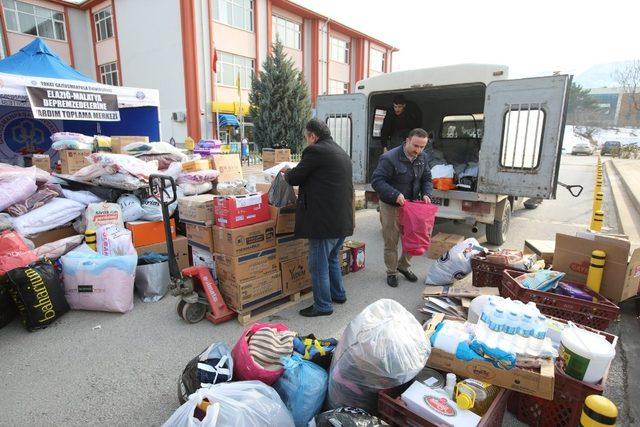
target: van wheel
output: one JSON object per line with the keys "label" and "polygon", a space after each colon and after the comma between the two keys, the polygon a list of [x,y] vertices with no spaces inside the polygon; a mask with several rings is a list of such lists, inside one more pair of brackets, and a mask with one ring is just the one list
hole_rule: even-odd
{"label": "van wheel", "polygon": [[501,220],[495,220],[493,224],[488,224],[486,227],[486,235],[488,243],[497,246],[502,245],[506,241],[510,223],[511,213],[511,203],[507,200],[507,204],[504,209]]}

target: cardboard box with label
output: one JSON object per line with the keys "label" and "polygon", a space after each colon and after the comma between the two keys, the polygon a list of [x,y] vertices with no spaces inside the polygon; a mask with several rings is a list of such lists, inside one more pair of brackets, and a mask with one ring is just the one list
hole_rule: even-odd
{"label": "cardboard box with label", "polygon": [[308,268],[308,257],[300,257],[281,263],[280,268],[282,279],[282,287],[284,295],[289,295],[311,287],[311,277]]}
{"label": "cardboard box with label", "polygon": [[47,172],[51,172],[51,161],[49,155],[43,154],[33,154],[32,157],[32,166],[34,166],[38,168]]}
{"label": "cardboard box with label", "polygon": [[216,225],[225,228],[235,228],[242,227],[270,220],[270,215],[267,194],[263,193],[253,193],[253,194],[241,196],[217,196],[214,200],[214,212]]}
{"label": "cardboard box with label", "polygon": [[237,154],[218,154],[211,156],[211,167],[219,172],[218,181],[219,182],[234,180],[239,180],[243,179],[242,166],[240,160],[240,156]]}
{"label": "cardboard box with label", "polygon": [[240,256],[275,247],[276,246],[275,231],[275,224],[272,220],[260,223],[233,229],[224,228],[216,226],[213,227],[213,234],[214,252],[229,256]]}
{"label": "cardboard box with label", "polygon": [[60,150],[58,152],[60,160],[61,174],[73,174],[81,169],[86,166],[90,164],[86,158],[91,154],[91,150]]}
{"label": "cardboard box with label", "polygon": [[178,200],[178,209],[181,221],[207,226],[213,225],[214,221],[214,208],[213,203],[214,195],[208,194],[200,194],[202,195],[187,196],[183,197]]}
{"label": "cardboard box with label", "polygon": [[190,245],[191,257],[193,266],[198,266],[202,265],[207,267],[211,272],[214,279],[217,277],[215,260],[214,256],[211,252],[202,249],[196,246]]}
{"label": "cardboard box with label", "polygon": [[[131,230],[133,243],[136,248],[141,246],[152,245],[166,242],[164,227],[163,221],[132,221],[125,224],[127,229]],[[172,237],[175,241],[176,235],[175,219],[171,218],[170,222],[170,226]]]}
{"label": "cardboard box with label", "polygon": [[624,237],[590,233],[585,232],[574,236],[558,233],[556,237],[553,264],[554,270],[566,273],[563,280],[585,284],[590,263],[591,253],[595,250],[603,250],[606,254],[603,277],[599,293],[605,297],[617,303],[637,295],[640,279],[640,249],[635,249],[629,259],[629,254],[631,246],[629,240]]}
{"label": "cardboard box with label", "polygon": [[[186,236],[176,236],[173,240],[173,245],[177,263],[180,270],[181,270],[190,266],[189,257],[189,250]],[[145,245],[136,247],[137,255],[141,255],[147,252],[153,252],[165,254],[168,253],[166,241],[162,241],[164,242],[149,245]]]}
{"label": "cardboard box with label", "polygon": [[80,234],[73,228],[74,227],[70,225],[63,227],[43,232],[32,235],[26,237],[33,242],[36,248],[45,244],[69,237]]}
{"label": "cardboard box with label", "polygon": [[282,289],[280,272],[276,271],[261,276],[255,279],[248,281],[237,282],[227,278],[218,278],[218,285],[226,304],[233,309],[240,312],[260,306],[269,301],[282,295]]}
{"label": "cardboard box with label", "polygon": [[188,223],[186,223],[186,235],[190,245],[195,246],[207,251],[212,252],[214,251],[213,232],[211,226],[204,226]]}
{"label": "cardboard box with label", "polygon": [[193,172],[212,169],[210,159],[199,159],[187,161],[182,163],[182,170],[185,172]]}
{"label": "cardboard box with label", "polygon": [[264,148],[262,151],[262,155],[263,163],[270,164],[277,164],[283,162],[291,162],[291,149],[282,149]]}
{"label": "cardboard box with label", "polygon": [[308,239],[298,239],[292,234],[288,235],[280,236],[276,237],[276,251],[279,262],[285,262],[303,256],[308,258],[309,248],[309,243]]}
{"label": "cardboard box with label", "polygon": [[237,283],[254,280],[274,272],[279,272],[279,266],[277,260],[275,248],[269,249],[239,257],[232,257],[221,254],[215,254],[216,267],[219,278],[227,279]]}
{"label": "cardboard box with label", "polygon": [[296,206],[294,205],[279,208],[274,206],[269,206],[271,219],[276,222],[276,234],[278,235],[294,233],[295,225]]}
{"label": "cardboard box with label", "polygon": [[427,252],[427,257],[430,259],[438,259],[443,254],[460,242],[464,241],[464,236],[455,234],[445,233],[439,233],[431,237],[431,241],[430,246]]}
{"label": "cardboard box with label", "polygon": [[121,154],[123,148],[132,143],[137,142],[142,142],[149,143],[149,136],[111,136],[111,153]]}
{"label": "cardboard box with label", "polygon": [[543,259],[546,265],[552,265],[555,249],[555,240],[525,240],[523,253],[526,255],[533,254],[537,255],[539,259]]}

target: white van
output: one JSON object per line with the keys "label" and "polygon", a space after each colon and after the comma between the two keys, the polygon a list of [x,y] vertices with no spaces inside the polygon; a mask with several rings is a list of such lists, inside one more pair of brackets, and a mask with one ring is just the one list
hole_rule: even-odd
{"label": "white van", "polygon": [[315,116],[327,122],[336,141],[352,158],[354,183],[368,183],[383,151],[380,140],[383,118],[398,93],[420,111],[423,128],[434,133],[429,149],[431,161],[455,165],[456,171],[477,163],[477,176],[473,186],[446,191],[434,190],[434,202],[440,205],[438,217],[464,221],[470,224],[485,223],[488,243],[499,245],[505,242],[513,207],[519,198],[555,199],[565,119],[571,76],[564,75],[508,80],[508,67],[499,65],[466,64],[390,73],[359,81],[354,94],[319,96]]}

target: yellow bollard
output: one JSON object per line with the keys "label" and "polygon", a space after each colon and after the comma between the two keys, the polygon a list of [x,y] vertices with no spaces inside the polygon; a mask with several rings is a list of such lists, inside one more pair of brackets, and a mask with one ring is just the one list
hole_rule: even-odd
{"label": "yellow bollard", "polygon": [[590,266],[588,270],[588,274],[586,283],[588,288],[595,292],[599,292],[601,285],[605,263],[606,253],[601,250],[593,250],[590,261]]}
{"label": "yellow bollard", "polygon": [[597,192],[594,197],[593,208],[592,210],[594,213],[602,210],[602,204],[604,196],[604,192]]}
{"label": "yellow bollard", "polygon": [[604,212],[602,211],[597,211],[593,213],[592,220],[590,228],[593,231],[600,231],[602,228],[604,220]]}
{"label": "yellow bollard", "polygon": [[585,400],[580,419],[580,427],[604,427],[615,426],[618,413],[617,407],[608,399],[599,395],[590,395]]}
{"label": "yellow bollard", "polygon": [[596,180],[595,189],[594,193],[601,192],[602,190],[603,183],[604,183],[602,178],[597,178]]}

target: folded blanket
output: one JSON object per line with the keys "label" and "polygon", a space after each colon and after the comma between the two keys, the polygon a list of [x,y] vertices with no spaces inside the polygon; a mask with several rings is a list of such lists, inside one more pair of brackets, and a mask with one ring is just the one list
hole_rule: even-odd
{"label": "folded blanket", "polygon": [[15,217],[23,215],[28,212],[43,206],[55,197],[61,196],[62,190],[60,186],[55,184],[44,184],[33,194],[24,200],[9,207],[6,210],[9,214]]}
{"label": "folded blanket", "polygon": [[279,332],[273,328],[264,328],[255,332],[248,340],[249,351],[254,361],[265,369],[275,371],[282,369],[281,357],[291,356],[293,352],[293,343],[296,333],[292,331],[285,331]]}
{"label": "folded blanket", "polygon": [[84,204],[68,199],[58,197],[53,199],[45,205],[18,217],[12,219],[14,228],[23,235],[30,235],[57,228],[77,218],[87,208]]}

